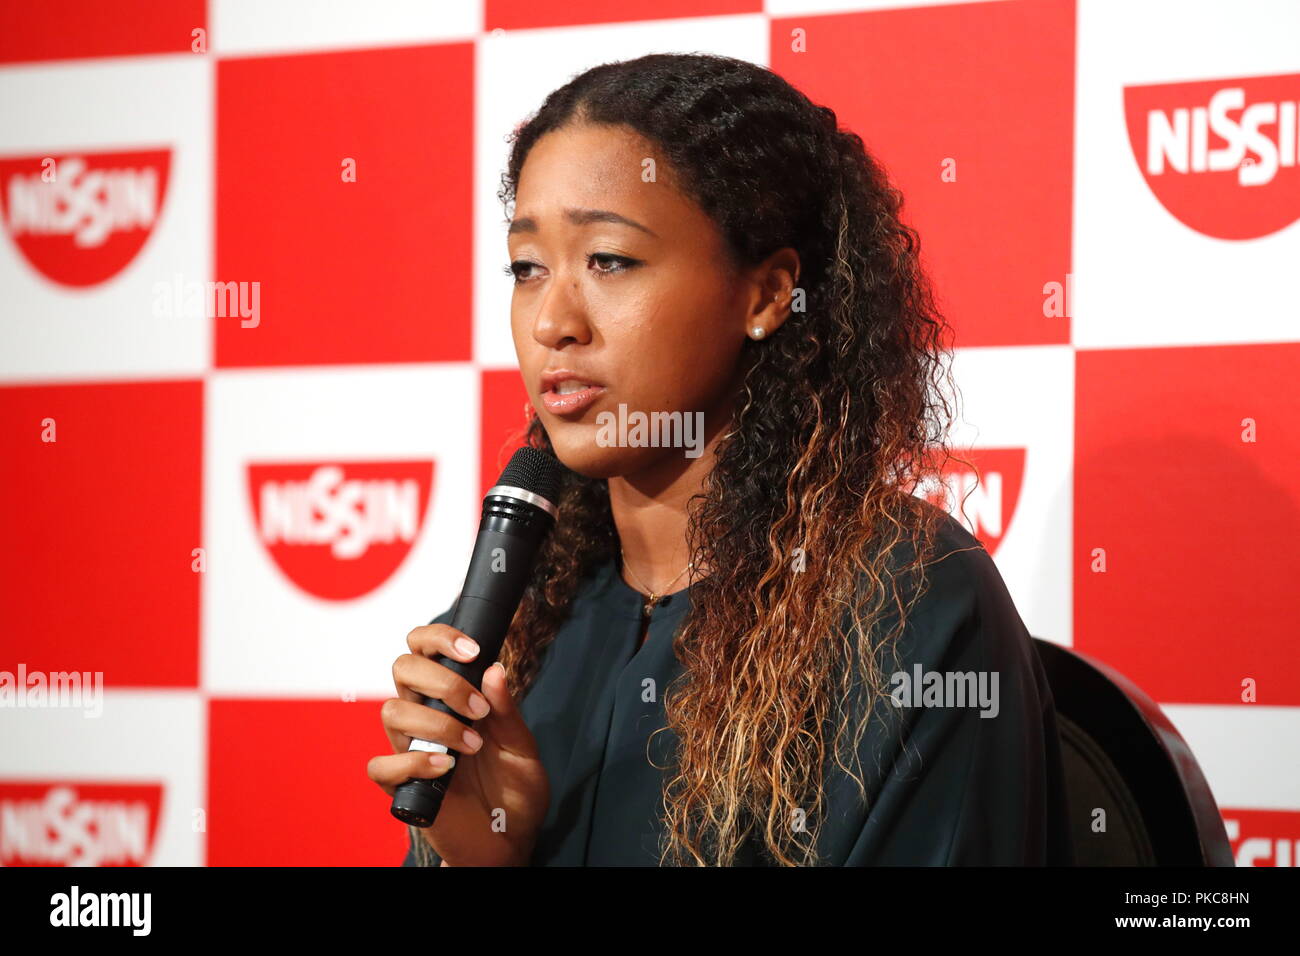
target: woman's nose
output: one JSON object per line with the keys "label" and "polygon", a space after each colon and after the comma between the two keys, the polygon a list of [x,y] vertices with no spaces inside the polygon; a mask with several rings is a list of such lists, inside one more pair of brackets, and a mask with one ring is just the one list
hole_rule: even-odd
{"label": "woman's nose", "polygon": [[555,283],[547,292],[536,313],[533,323],[533,338],[542,346],[553,348],[570,339],[584,344],[590,340],[591,330],[584,308],[575,288],[567,289],[560,283]]}

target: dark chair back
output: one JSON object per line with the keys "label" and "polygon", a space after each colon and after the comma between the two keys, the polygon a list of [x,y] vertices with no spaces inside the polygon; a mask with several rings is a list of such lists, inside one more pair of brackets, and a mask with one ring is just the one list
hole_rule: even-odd
{"label": "dark chair back", "polygon": [[[1224,823],[1210,789],[1190,748],[1156,703],[1120,673],[1085,654],[1036,637],[1033,642],[1045,669],[1057,710],[1076,864],[1082,866],[1233,866],[1234,862]],[[1104,810],[1104,831],[1098,830],[1098,809]]]}

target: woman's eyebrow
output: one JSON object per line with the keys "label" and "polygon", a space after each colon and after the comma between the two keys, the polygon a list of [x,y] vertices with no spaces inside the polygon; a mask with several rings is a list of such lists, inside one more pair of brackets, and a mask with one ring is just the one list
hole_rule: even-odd
{"label": "woman's eyebrow", "polygon": [[[640,230],[654,237],[659,238],[653,230],[636,221],[609,210],[585,209],[568,208],[564,212],[565,218],[571,223],[579,226],[597,222],[606,222],[627,225]],[[536,220],[531,217],[522,217],[511,222],[508,231],[508,235],[525,232],[535,233],[539,230]]]}

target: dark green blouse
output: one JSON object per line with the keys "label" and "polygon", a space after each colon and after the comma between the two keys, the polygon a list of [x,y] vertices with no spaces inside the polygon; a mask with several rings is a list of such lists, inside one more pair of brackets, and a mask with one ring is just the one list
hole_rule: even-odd
{"label": "dark green blouse", "polygon": [[[887,697],[880,707],[894,711],[869,724],[861,739],[859,774],[865,774],[870,806],[864,806],[851,779],[831,763],[825,771],[824,817],[817,845],[821,865],[1067,865],[1072,864],[1056,717],[1052,696],[1028,633],[990,556],[960,524],[948,517],[937,540],[939,560],[928,567],[929,586],[913,610],[886,673],[967,672],[997,674],[997,710],[971,701],[967,706],[898,706]],[[664,598],[654,609],[646,641],[639,647],[642,595],[622,580],[612,559],[586,578],[567,619],[543,653],[537,678],[519,705],[534,736],[551,785],[551,804],[532,858],[533,866],[657,866],[664,770],[670,755],[672,732],[649,736],[664,724],[662,694],[681,669],[672,651],[672,638],[690,607],[690,588]],[[769,865],[757,842],[749,843],[736,865]],[[403,866],[440,862],[430,853],[417,861],[413,840]],[[450,608],[433,622],[450,623]]]}

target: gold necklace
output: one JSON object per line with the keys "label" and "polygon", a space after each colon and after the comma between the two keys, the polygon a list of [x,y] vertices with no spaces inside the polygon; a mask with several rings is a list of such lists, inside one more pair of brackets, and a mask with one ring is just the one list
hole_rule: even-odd
{"label": "gold necklace", "polygon": [[[622,549],[620,547],[620,555],[621,563],[638,582],[639,588],[650,592],[643,606],[643,618],[651,615],[653,606],[661,599],[662,594],[649,589],[640,580],[626,563]],[[665,592],[684,574],[695,565],[691,562],[665,586]]]}

